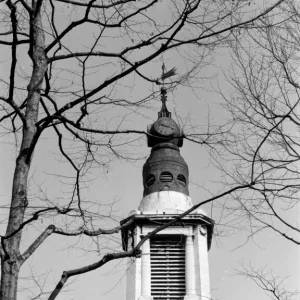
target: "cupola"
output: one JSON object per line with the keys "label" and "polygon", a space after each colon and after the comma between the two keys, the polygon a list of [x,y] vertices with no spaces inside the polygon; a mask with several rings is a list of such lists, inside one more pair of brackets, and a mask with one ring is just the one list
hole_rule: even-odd
{"label": "cupola", "polygon": [[[179,125],[172,119],[171,114],[168,110],[166,105],[167,97],[165,88],[161,88],[161,98],[162,106],[157,119],[154,123],[148,126],[148,147],[151,147],[151,153],[143,167],[143,173],[144,197],[139,208],[142,211],[161,210],[161,206],[166,209],[185,210],[192,206],[189,196],[188,183],[189,185],[189,172],[187,164],[181,155],[179,149],[183,144],[183,132]],[[172,194],[172,200],[170,197]]]}

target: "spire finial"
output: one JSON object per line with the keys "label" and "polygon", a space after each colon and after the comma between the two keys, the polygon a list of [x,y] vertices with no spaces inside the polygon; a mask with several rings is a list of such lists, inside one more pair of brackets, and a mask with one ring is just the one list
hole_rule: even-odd
{"label": "spire finial", "polygon": [[159,118],[163,117],[166,117],[171,118],[171,112],[169,112],[166,105],[167,97],[167,91],[163,86],[161,89],[161,98],[162,106],[160,112],[159,111],[158,116]]}
{"label": "spire finial", "polygon": [[162,77],[161,75],[162,83],[162,87],[164,88],[165,73],[166,67],[165,69],[165,65],[163,62],[162,67]]}
{"label": "spire finial", "polygon": [[176,68],[174,67],[170,70],[166,72],[165,73],[166,69],[164,62],[162,65],[162,72],[161,81],[162,79],[161,96],[162,106],[161,110],[158,114],[159,118],[163,117],[167,117],[171,118],[171,114],[168,110],[166,106],[167,96],[167,90],[164,85],[164,80],[176,74]]}

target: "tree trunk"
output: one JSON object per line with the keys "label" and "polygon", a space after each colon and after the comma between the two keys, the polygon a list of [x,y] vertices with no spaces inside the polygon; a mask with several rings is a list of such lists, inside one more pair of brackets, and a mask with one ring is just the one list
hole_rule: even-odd
{"label": "tree trunk", "polygon": [[[20,253],[20,245],[22,234],[22,230],[19,230],[24,220],[25,211],[28,204],[27,197],[27,183],[30,164],[25,162],[25,154],[21,152],[16,163],[12,192],[12,198],[8,223],[6,234],[7,239],[3,240],[2,244],[3,256],[1,262],[1,283],[0,300],[9,300],[16,299],[18,277],[22,260]],[[22,145],[26,144],[25,143],[23,138],[29,134],[25,134],[26,130],[24,130]]]}
{"label": "tree trunk", "polygon": [[3,300],[17,299],[17,293],[18,279],[20,267],[18,260],[18,259],[15,260],[12,259],[8,260],[2,261],[1,266],[1,274],[2,272],[1,281],[0,299]]}
{"label": "tree trunk", "polygon": [[36,124],[38,119],[38,115],[41,93],[41,89],[45,73],[47,69],[47,59],[45,53],[45,38],[42,26],[42,20],[40,12],[42,1],[38,0],[37,2],[33,1],[33,10],[31,14],[30,43],[29,54],[33,63],[33,69],[30,82],[27,89],[28,90],[26,110],[23,122],[23,132],[21,145],[18,157],[17,156],[15,171],[13,181],[11,205],[6,233],[6,237],[2,241],[1,279],[0,296],[0,300],[15,300],[17,296],[18,279],[20,268],[24,261],[20,251],[20,244],[22,236],[22,228],[24,220],[26,208],[28,204],[27,195],[28,178],[33,152],[36,142],[37,129]]}

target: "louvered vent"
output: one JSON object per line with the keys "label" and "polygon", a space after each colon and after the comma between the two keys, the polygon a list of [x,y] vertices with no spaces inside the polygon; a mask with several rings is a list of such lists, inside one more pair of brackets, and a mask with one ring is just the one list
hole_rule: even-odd
{"label": "louvered vent", "polygon": [[184,299],[185,293],[185,252],[184,239],[180,236],[160,236],[150,240],[151,266],[151,294],[154,300],[162,299],[167,300],[179,300]]}
{"label": "louvered vent", "polygon": [[172,174],[169,172],[162,172],[160,175],[160,181],[162,182],[169,183],[167,182],[172,182],[173,178]]}
{"label": "louvered vent", "polygon": [[146,186],[149,187],[153,185],[155,181],[155,176],[152,174],[150,174],[147,178],[146,182]]}
{"label": "louvered vent", "polygon": [[186,179],[184,175],[180,174],[177,176],[177,179],[181,185],[185,187],[186,185]]}

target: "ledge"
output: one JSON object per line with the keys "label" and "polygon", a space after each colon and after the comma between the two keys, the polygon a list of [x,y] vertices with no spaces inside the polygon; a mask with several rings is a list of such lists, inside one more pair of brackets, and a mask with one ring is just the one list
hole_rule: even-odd
{"label": "ledge", "polygon": [[[128,227],[121,230],[122,240],[122,245],[124,250],[127,251],[128,247],[128,233],[138,226],[153,225],[160,226],[156,224],[159,223],[158,222],[162,224],[166,223],[177,217],[181,214],[148,214],[137,211],[137,214],[133,214],[120,222],[121,225],[127,222],[131,219],[133,219],[133,223]],[[208,217],[203,214],[196,213],[190,214],[184,217],[170,227],[182,227],[190,225],[202,225],[206,226],[207,230],[207,240],[208,250],[210,250],[213,233],[214,221]]]}

